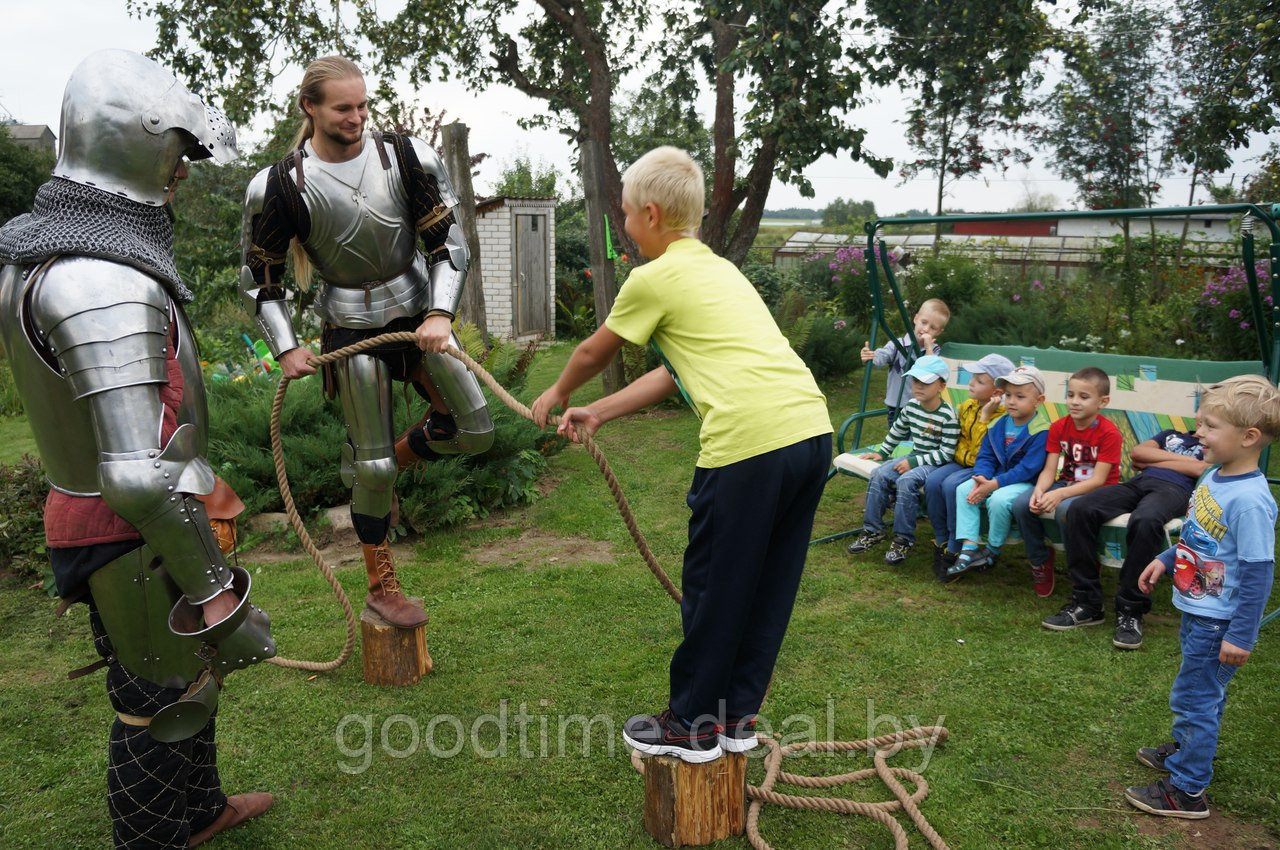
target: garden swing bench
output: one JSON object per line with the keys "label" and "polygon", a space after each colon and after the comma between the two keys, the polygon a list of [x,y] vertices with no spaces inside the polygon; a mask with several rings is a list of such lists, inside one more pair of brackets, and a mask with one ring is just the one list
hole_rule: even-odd
{"label": "garden swing bench", "polygon": [[[1280,203],[1267,209],[1250,203],[1190,207],[902,217],[869,221],[865,226],[867,237],[867,283],[872,298],[873,316],[869,345],[874,349],[881,330],[903,356],[914,357],[923,353],[913,337],[911,352],[906,351],[886,321],[885,284],[906,328],[912,327],[883,239],[876,240],[881,229],[927,224],[1085,219],[1122,219],[1197,216],[1216,213],[1239,215],[1262,223],[1270,230],[1270,307],[1264,307],[1256,276],[1252,224],[1241,227],[1241,252],[1247,280],[1259,359],[1240,361],[1204,361],[1096,353],[1012,345],[993,346],[943,342],[941,354],[955,377],[945,392],[954,406],[966,399],[969,374],[962,366],[994,351],[1021,365],[1034,365],[1046,376],[1046,412],[1052,421],[1066,414],[1064,401],[1067,376],[1085,364],[1102,368],[1114,379],[1110,405],[1103,414],[1120,428],[1124,441],[1121,478],[1131,477],[1130,451],[1165,428],[1192,431],[1203,387],[1239,374],[1261,374],[1276,384],[1280,371]],[[862,426],[869,418],[887,415],[887,408],[868,409],[871,369],[864,370],[858,410],[846,418],[837,431],[837,451],[826,481],[843,474],[868,479],[877,464],[858,456],[877,447],[862,444]],[[1102,561],[1110,566],[1121,566],[1128,517],[1127,513],[1105,524],[1102,537]],[[1053,520],[1045,520],[1046,535],[1060,547],[1061,535]],[[856,534],[856,529],[814,539],[813,544],[829,542]],[[1175,540],[1182,520],[1177,518],[1166,525],[1166,534]],[[1279,607],[1264,617],[1263,625],[1280,616]],[[1270,447],[1262,455],[1262,468],[1266,471]],[[895,455],[909,452],[909,445],[899,447]],[[1280,484],[1280,479],[1268,477],[1268,484]]]}

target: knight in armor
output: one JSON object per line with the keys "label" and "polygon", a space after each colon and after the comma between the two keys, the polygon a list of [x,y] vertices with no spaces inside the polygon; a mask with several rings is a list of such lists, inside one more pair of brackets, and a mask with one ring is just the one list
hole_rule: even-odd
{"label": "knight in armor", "polygon": [[[300,345],[291,318],[289,290],[282,285],[286,259],[291,253],[295,283],[304,287],[319,278],[313,307],[322,324],[322,351],[332,351],[387,332],[416,332],[417,344],[384,345],[326,367],[325,391],[340,398],[349,439],[342,449],[342,481],[351,488],[351,513],[369,575],[366,605],[393,625],[410,629],[426,622],[426,612],[402,593],[388,544],[397,472],[423,459],[484,452],[493,442],[493,427],[480,385],[461,363],[442,352],[455,341],[450,328],[460,300],[470,255],[453,211],[458,202],[439,154],[418,138],[369,131],[366,88],[360,68],[345,58],[334,56],[316,60],[306,68],[297,101],[304,123],[288,157],[255,175],[246,192],[241,291],[269,348],[290,380],[314,373],[311,350]],[[429,404],[424,418],[397,439],[392,418],[392,380],[409,382]]]}
{"label": "knight in armor", "polygon": [[217,698],[226,674],[275,655],[267,615],[250,602],[250,573],[227,563],[209,523],[218,501],[236,501],[206,461],[207,413],[199,356],[181,303],[191,299],[174,266],[171,198],[191,159],[231,160],[237,156],[235,130],[220,111],[207,106],[157,63],[137,53],[107,49],[85,58],[67,82],[62,109],[60,154],[51,179],[38,190],[33,210],[0,229],[0,336],[51,486],[44,513],[48,550],[63,608],[75,601],[87,601],[94,642],[106,672],[107,695],[117,715],[109,734],[107,792],[115,845],[130,848],[188,847],[266,811],[273,799],[267,792],[227,797],[220,788],[214,739]]}

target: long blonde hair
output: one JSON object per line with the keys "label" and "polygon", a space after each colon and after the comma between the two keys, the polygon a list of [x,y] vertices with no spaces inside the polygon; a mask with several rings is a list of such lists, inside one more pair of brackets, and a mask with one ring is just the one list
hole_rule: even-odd
{"label": "long blonde hair", "polygon": [[[363,73],[355,63],[345,57],[334,55],[316,59],[306,67],[296,100],[297,107],[302,117],[302,123],[290,144],[290,150],[298,150],[314,133],[314,122],[306,110],[304,101],[315,104],[322,103],[324,99],[323,85],[329,81],[347,79],[354,77],[363,78]],[[291,263],[295,280],[301,290],[309,289],[313,274],[313,267],[309,257],[300,242],[296,238],[291,241]]]}

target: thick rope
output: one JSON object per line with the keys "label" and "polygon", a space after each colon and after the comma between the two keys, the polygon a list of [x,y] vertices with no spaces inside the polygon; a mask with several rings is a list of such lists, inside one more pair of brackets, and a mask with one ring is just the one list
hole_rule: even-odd
{"label": "thick rope", "polygon": [[[746,824],[748,838],[755,850],[774,850],[759,833],[759,816],[764,803],[793,808],[867,816],[883,824],[893,834],[897,850],[908,848],[907,833],[891,813],[904,810],[935,850],[947,850],[948,845],[931,826],[917,805],[928,795],[928,784],[920,773],[887,765],[887,758],[902,750],[945,742],[949,733],[945,727],[928,725],[859,741],[794,742],[785,746],[763,733],[756,738],[770,750],[765,756],[766,775],[760,786],[746,786],[751,801]],[[271,421],[271,439],[278,481],[288,516],[303,545],[324,574],[343,608],[347,627],[347,642],[336,660],[324,663],[301,661],[277,657],[270,660],[280,666],[319,671],[333,670],[350,657],[355,638],[355,621],[349,600],[307,533],[294,504],[288,484],[280,438],[279,419],[289,379],[281,377],[273,405]],[[650,570],[675,602],[680,603],[682,595],[657,561],[637,523],[614,472],[591,436],[576,428],[579,439],[602,472],[629,533]],[[781,771],[783,757],[799,751],[822,752],[872,751],[874,767],[837,775],[812,777]],[[893,792],[895,800],[869,803],[839,798],[790,795],[773,790],[777,782],[807,788],[829,788],[860,781],[876,775]],[[451,346],[445,352],[466,365],[503,403],[526,419],[533,420],[532,411],[508,392],[471,356]],[[390,342],[416,342],[417,336],[410,332],[387,333],[310,359],[309,364],[318,367]],[[632,764],[642,774],[645,768],[639,753],[632,751]],[[897,777],[910,781],[916,790],[909,793]],[[557,424],[561,417],[550,415],[549,424]]]}

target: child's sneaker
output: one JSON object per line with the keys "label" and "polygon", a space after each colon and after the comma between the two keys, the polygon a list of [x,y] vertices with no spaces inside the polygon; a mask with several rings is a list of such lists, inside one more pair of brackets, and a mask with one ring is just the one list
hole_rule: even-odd
{"label": "child's sneaker", "polygon": [[1142,625],[1141,617],[1117,612],[1115,631],[1113,639],[1113,644],[1116,648],[1124,650],[1135,650],[1141,647],[1143,642]]}
{"label": "child's sneaker", "polygon": [[631,717],[626,721],[622,735],[624,742],[635,750],[650,755],[666,755],[675,756],[686,762],[699,763],[711,761],[722,756],[723,752],[718,741],[719,727],[713,724],[702,724],[695,731],[686,725],[668,709],[658,715],[639,715]]}
{"label": "child's sneaker", "polygon": [[1041,564],[1031,564],[1034,590],[1038,597],[1047,598],[1052,595],[1055,584],[1054,564],[1056,559],[1056,550],[1050,547],[1048,558]]}
{"label": "child's sneaker", "polygon": [[905,561],[910,551],[913,546],[913,542],[902,536],[895,535],[888,551],[885,556],[885,562],[890,565],[899,565]]}
{"label": "child's sneaker", "polygon": [[1137,750],[1137,760],[1144,765],[1156,770],[1167,771],[1165,761],[1169,756],[1178,751],[1179,747],[1178,743],[1171,741],[1155,747],[1144,747]]}
{"label": "child's sneaker", "polygon": [[752,717],[733,720],[727,720],[724,728],[717,736],[717,742],[726,752],[739,753],[752,749],[758,745],[758,740],[756,736],[756,717]]}
{"label": "child's sneaker", "polygon": [[1057,613],[1045,618],[1042,622],[1042,626],[1047,629],[1061,631],[1071,630],[1083,626],[1092,626],[1104,623],[1103,611],[1094,612],[1075,602],[1070,602],[1062,607]]}
{"label": "child's sneaker", "polygon": [[854,554],[862,553],[879,544],[885,540],[886,536],[883,532],[864,530],[847,548],[848,552]]}
{"label": "child's sneaker", "polygon": [[949,583],[957,579],[948,575],[948,568],[955,564],[958,554],[950,551],[945,545],[939,546],[935,544],[933,564],[933,569],[935,576],[940,582]]}
{"label": "child's sneaker", "polygon": [[1126,789],[1125,798],[1132,805],[1141,810],[1154,815],[1190,819],[1201,819],[1209,817],[1210,813],[1204,793],[1191,796],[1162,778],[1149,786],[1135,786]]}
{"label": "child's sneaker", "polygon": [[984,572],[993,568],[997,565],[999,556],[997,552],[992,551],[989,547],[983,546],[972,555],[969,562],[968,570],[974,572]]}

